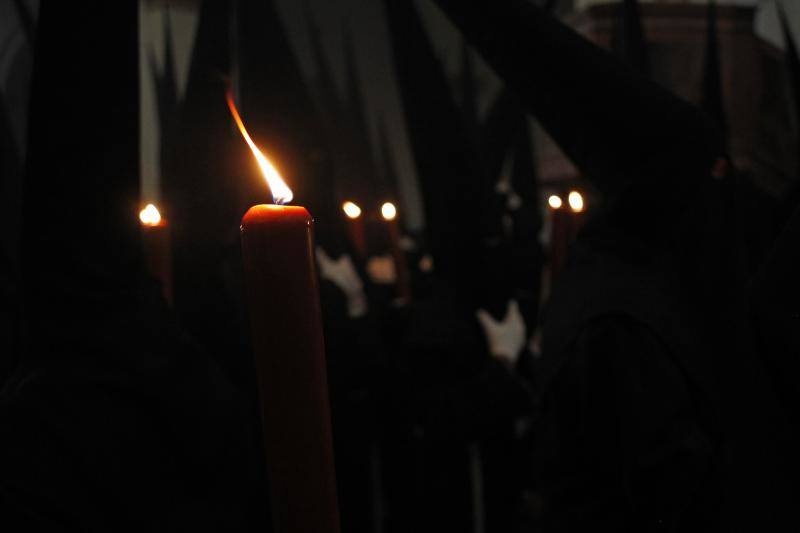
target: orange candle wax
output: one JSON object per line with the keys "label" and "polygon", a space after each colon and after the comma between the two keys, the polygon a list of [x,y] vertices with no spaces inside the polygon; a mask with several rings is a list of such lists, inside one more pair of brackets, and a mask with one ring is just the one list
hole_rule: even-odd
{"label": "orange candle wax", "polygon": [[241,233],[249,309],[261,400],[265,444],[275,529],[279,533],[338,533],[339,523],[333,459],[329,401],[318,289],[313,251],[312,220],[306,208],[294,206],[258,205],[249,210],[242,220]]}

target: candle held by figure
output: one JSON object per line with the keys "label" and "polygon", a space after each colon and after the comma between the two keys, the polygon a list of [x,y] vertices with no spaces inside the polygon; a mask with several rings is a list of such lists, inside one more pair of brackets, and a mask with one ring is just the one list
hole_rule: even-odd
{"label": "candle held by figure", "polygon": [[[249,209],[242,220],[241,233],[247,295],[260,396],[274,529],[278,533],[338,533],[339,526],[325,357],[313,246],[313,220],[305,207],[284,205],[258,205]],[[228,103],[235,121],[264,173],[276,204],[284,204],[293,198],[292,192],[276,170],[251,139],[235,106],[232,96],[228,93]]]}
{"label": "candle held by figure", "polygon": [[575,240],[586,219],[583,214],[585,209],[585,203],[583,195],[579,192],[573,189],[568,196],[568,202],[571,210],[571,214],[569,228],[569,241],[571,242]]}
{"label": "candle held by figure", "polygon": [[387,225],[389,234],[391,253],[395,264],[396,278],[397,276],[396,289],[398,303],[405,304],[411,300],[411,291],[410,278],[407,266],[405,254],[402,248],[400,230],[397,219],[397,207],[391,202],[385,202],[381,207],[381,214]]}
{"label": "candle held by figure", "polygon": [[172,304],[172,283],[171,242],[168,224],[154,204],[149,203],[139,212],[139,217],[142,227],[142,243],[146,267],[151,276],[160,282],[163,294],[168,303]]}
{"label": "candle held by figure", "polygon": [[352,244],[356,252],[361,259],[365,258],[367,254],[366,233],[361,208],[355,203],[351,201],[347,201],[342,204],[342,209],[348,219],[349,223],[348,227]]}
{"label": "candle held by figure", "polygon": [[556,279],[565,266],[569,241],[569,233],[570,215],[564,207],[564,203],[561,196],[553,194],[548,199],[548,204],[550,208],[551,233],[550,238],[550,247],[549,268],[551,281]]}

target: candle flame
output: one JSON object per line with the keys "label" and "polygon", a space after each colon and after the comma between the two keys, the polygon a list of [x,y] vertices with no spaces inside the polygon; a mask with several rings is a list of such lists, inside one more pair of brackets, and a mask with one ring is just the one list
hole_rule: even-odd
{"label": "candle flame", "polygon": [[240,115],[235,105],[232,94],[229,90],[226,95],[228,106],[241,134],[255,156],[270,189],[275,203],[281,205],[290,202],[293,198],[293,194],[291,190],[284,181],[277,170],[254,143],[243,123]]}
{"label": "candle flame", "polygon": [[583,196],[577,191],[571,191],[568,196],[568,202],[571,208],[575,212],[582,212],[584,208],[584,203]]}
{"label": "candle flame", "polygon": [[353,219],[357,219],[361,214],[361,208],[356,204],[350,201],[346,201],[342,206],[342,208],[348,218]]}
{"label": "candle flame", "polygon": [[145,208],[140,211],[139,216],[141,223],[146,226],[158,226],[161,222],[162,218],[159,211],[155,205],[151,203],[146,205]]}
{"label": "candle flame", "polygon": [[395,205],[391,202],[385,202],[381,207],[381,213],[384,219],[388,221],[391,221],[395,219],[397,215],[397,210]]}

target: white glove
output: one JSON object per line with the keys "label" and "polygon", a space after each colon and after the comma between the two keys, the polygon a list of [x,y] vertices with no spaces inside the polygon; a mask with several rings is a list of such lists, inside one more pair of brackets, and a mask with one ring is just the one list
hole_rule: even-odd
{"label": "white glove", "polygon": [[377,284],[384,284],[389,285],[394,284],[397,280],[397,276],[396,267],[394,259],[391,255],[383,255],[381,256],[374,256],[369,259],[367,263],[367,272],[373,282]]}
{"label": "white glove", "polygon": [[348,313],[351,318],[357,318],[366,314],[368,308],[366,296],[363,289],[363,284],[358,275],[351,258],[348,254],[343,254],[336,260],[331,259],[321,246],[316,246],[316,257],[321,277],[332,282],[345,293],[348,303]]}
{"label": "white glove", "polygon": [[476,310],[476,316],[484,331],[491,354],[495,357],[512,366],[516,364],[526,340],[526,330],[524,321],[516,301],[512,299],[508,305],[506,314],[503,320],[499,322],[494,320],[488,312],[482,309]]}

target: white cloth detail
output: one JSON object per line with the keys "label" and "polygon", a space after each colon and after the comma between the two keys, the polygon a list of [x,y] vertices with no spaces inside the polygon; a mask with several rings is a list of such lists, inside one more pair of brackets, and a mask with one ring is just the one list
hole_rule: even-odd
{"label": "white cloth detail", "polygon": [[397,279],[396,265],[394,259],[391,255],[371,256],[367,262],[367,272],[370,278],[374,283],[379,284],[390,285],[396,283]]}
{"label": "white cloth detail", "polygon": [[526,342],[526,327],[517,302],[513,299],[509,301],[505,316],[502,321],[497,321],[484,309],[476,310],[476,316],[484,332],[492,355],[512,366],[516,364]]}
{"label": "white cloth detail", "polygon": [[321,246],[316,246],[316,257],[321,277],[330,281],[340,288],[346,294],[348,305],[348,313],[351,318],[357,318],[366,314],[368,307],[367,301],[362,282],[358,275],[351,258],[348,254],[343,254],[336,260],[331,259]]}

